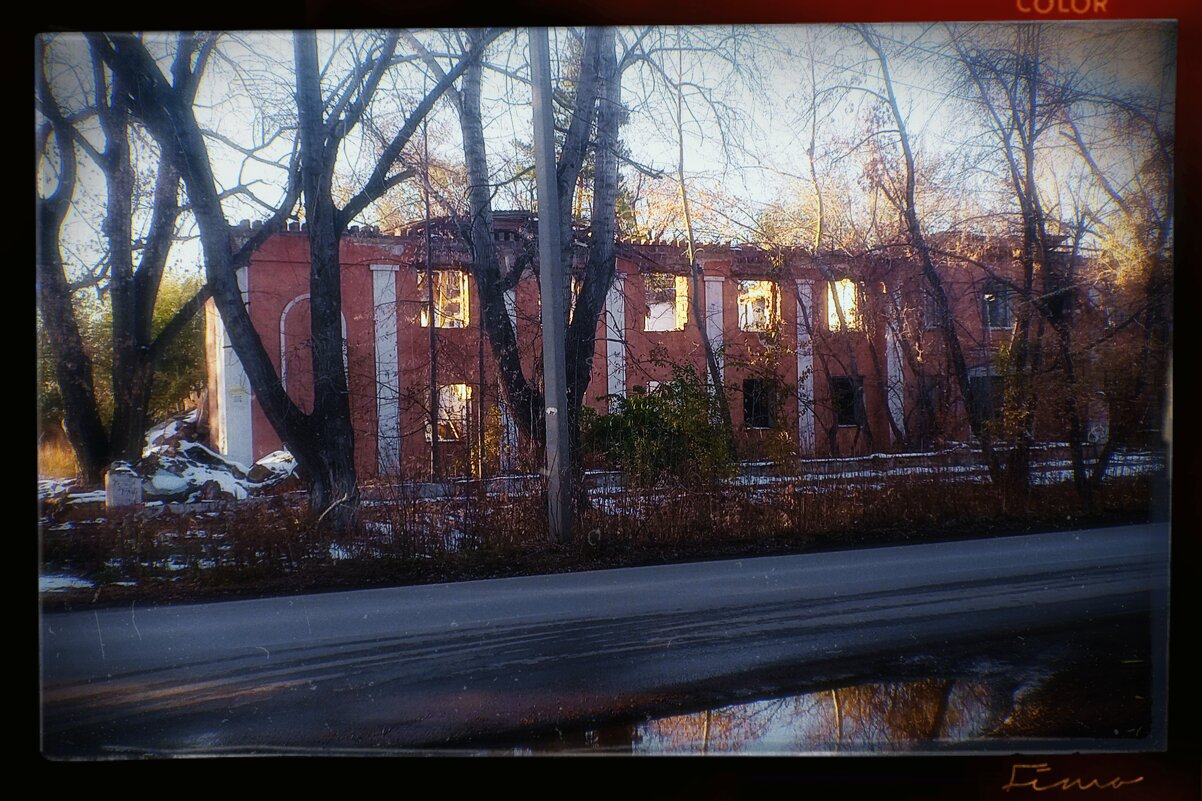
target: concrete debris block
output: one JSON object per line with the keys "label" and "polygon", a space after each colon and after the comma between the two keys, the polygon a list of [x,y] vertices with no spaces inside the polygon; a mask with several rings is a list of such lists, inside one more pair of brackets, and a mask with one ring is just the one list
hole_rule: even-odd
{"label": "concrete debris block", "polygon": [[225,459],[219,454],[199,443],[189,442],[181,444],[178,451],[184,458],[196,464],[202,465],[229,473],[239,480],[244,480],[247,474],[235,463]]}
{"label": "concrete debris block", "polygon": [[116,508],[142,505],[143,498],[142,479],[127,462],[114,462],[106,473],[105,478],[105,498],[106,508]]}
{"label": "concrete debris block", "polygon": [[143,452],[144,456],[174,452],[182,442],[195,441],[199,439],[198,433],[200,412],[196,408],[182,414],[173,417],[151,429],[147,434],[146,445]]}
{"label": "concrete debris block", "polygon": [[246,476],[247,480],[253,483],[261,483],[274,477],[275,473],[264,465],[256,464],[251,467]]}
{"label": "concrete debris block", "polygon": [[203,483],[199,491],[189,500],[196,501],[208,501],[233,500],[235,495],[223,489],[220,483],[216,480],[208,480]]}

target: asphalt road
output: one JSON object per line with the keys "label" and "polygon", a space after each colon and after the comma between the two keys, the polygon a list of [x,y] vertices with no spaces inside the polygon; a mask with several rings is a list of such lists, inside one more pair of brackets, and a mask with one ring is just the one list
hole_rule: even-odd
{"label": "asphalt road", "polygon": [[803,671],[910,649],[930,652],[959,643],[1000,639],[1018,632],[1067,628],[1146,611],[1165,601],[1168,570],[1168,525],[1156,524],[959,542],[189,605],[121,608],[41,616],[43,753],[57,757],[179,753],[244,753],[323,749],[404,749],[609,716],[775,671]]}

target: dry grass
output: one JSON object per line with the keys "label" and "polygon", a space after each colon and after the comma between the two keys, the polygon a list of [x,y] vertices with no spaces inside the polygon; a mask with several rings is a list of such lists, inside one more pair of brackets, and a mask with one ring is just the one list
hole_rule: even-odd
{"label": "dry grass", "polygon": [[75,477],[78,473],[77,464],[69,444],[62,440],[51,439],[39,442],[37,459],[38,467],[38,477],[42,479],[62,479]]}
{"label": "dry grass", "polygon": [[[719,541],[755,543],[770,540],[827,545],[854,544],[864,537],[920,538],[923,534],[979,528],[984,534],[1004,528],[1024,530],[1040,526],[1062,526],[1081,516],[1079,499],[1070,483],[1034,487],[1024,509],[1008,508],[1000,492],[988,484],[943,480],[937,477],[897,477],[874,483],[831,480],[816,485],[786,483],[758,487],[719,485],[707,487],[684,487],[653,493],[628,492],[608,498],[585,515],[585,528],[595,536],[636,546],[652,544],[696,544]],[[1150,498],[1149,479],[1109,480],[1095,518],[1146,512]]]}
{"label": "dry grass", "polygon": [[397,490],[384,500],[365,504],[357,530],[336,536],[313,525],[303,504],[285,496],[201,514],[145,516],[132,514],[102,518],[65,508],[50,511],[41,538],[46,572],[66,571],[103,585],[108,601],[133,596],[172,599],[455,580],[742,555],[753,555],[991,535],[1132,521],[1146,517],[1152,485],[1148,477],[1108,480],[1096,514],[1083,519],[1073,487],[1068,483],[1034,488],[1024,510],[1006,509],[998,492],[988,485],[929,477],[899,477],[869,484],[837,479],[808,484],[678,486],[594,496],[573,546],[548,545],[544,500],[540,493],[513,495],[468,492],[440,499],[421,498],[414,490]]}

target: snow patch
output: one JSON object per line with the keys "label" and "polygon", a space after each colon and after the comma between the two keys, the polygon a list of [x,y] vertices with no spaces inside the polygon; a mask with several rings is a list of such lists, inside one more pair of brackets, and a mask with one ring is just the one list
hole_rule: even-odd
{"label": "snow patch", "polygon": [[77,504],[100,503],[105,503],[105,493],[103,489],[94,491],[70,494],[67,499],[68,503],[73,505]]}
{"label": "snow patch", "polygon": [[73,478],[69,479],[38,479],[38,498],[45,500],[55,499],[67,495],[74,486],[78,483],[76,479]]}
{"label": "snow patch", "polygon": [[58,592],[76,589],[89,589],[95,586],[93,582],[77,577],[65,574],[48,574],[39,576],[39,593],[46,593]]}

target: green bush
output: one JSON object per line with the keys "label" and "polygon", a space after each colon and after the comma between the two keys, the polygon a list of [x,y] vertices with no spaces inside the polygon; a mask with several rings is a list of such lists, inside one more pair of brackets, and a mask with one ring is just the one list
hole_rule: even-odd
{"label": "green bush", "polygon": [[[191,394],[200,391],[205,386],[204,315],[202,311],[197,313],[183,329],[166,347],[156,366],[150,404],[150,422],[156,422],[184,409]],[[112,309],[107,297],[98,300],[92,292],[78,292],[74,299],[76,316],[85,345],[93,361],[93,377],[98,408],[103,421],[111,421],[113,412],[112,370],[113,360]],[[37,319],[38,375],[38,402],[39,420],[42,430],[59,428],[63,417],[63,409],[55,372],[51,334],[45,328],[39,315]],[[202,285],[198,277],[169,274],[162,278],[153,313],[152,333],[157,334]]]}
{"label": "green bush", "polygon": [[728,434],[719,421],[715,399],[703,380],[691,366],[674,365],[672,380],[661,383],[651,393],[636,387],[627,397],[607,396],[612,411],[602,415],[588,408],[583,409],[581,424],[582,446],[585,453],[598,456],[611,467],[624,471],[630,478],[643,485],[653,485],[667,479],[682,481],[706,481],[732,475],[734,471]]}

